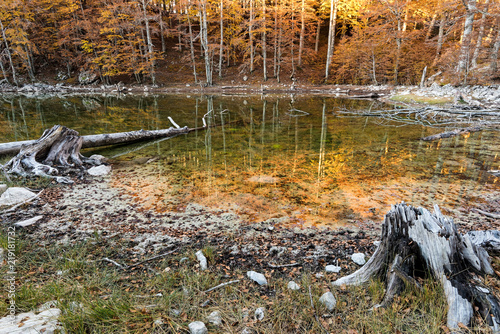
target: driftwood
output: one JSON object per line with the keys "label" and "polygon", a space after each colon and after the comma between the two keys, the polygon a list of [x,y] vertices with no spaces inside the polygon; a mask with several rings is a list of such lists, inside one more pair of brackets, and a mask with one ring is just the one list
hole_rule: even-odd
{"label": "driftwood", "polygon": [[[403,203],[392,207],[383,224],[381,242],[374,254],[364,266],[352,274],[334,281],[333,285],[356,285],[361,284],[376,276],[385,279],[387,287],[383,302],[375,307],[384,307],[390,305],[394,297],[401,292],[406,282],[414,282],[415,276],[419,274],[423,276],[427,273],[442,284],[448,305],[447,326],[452,330],[464,325],[469,326],[476,309],[495,331],[500,325],[500,307],[497,297],[480,284],[482,275],[495,275],[490,263],[488,253],[481,245],[498,245],[498,231],[491,234],[463,235],[458,232],[452,220],[442,215],[439,208],[435,206],[435,213],[431,214],[427,209],[414,208]],[[494,240],[488,243],[492,235]]]}
{"label": "driftwood", "polygon": [[421,140],[426,141],[431,141],[440,139],[445,138],[447,138],[459,135],[468,134],[468,133],[481,131],[484,128],[480,127],[468,127],[466,128],[457,129],[450,131],[441,133],[421,138]]}
{"label": "driftwood", "polygon": [[72,183],[69,179],[55,175],[60,174],[61,170],[70,167],[81,167],[85,163],[94,165],[101,163],[92,159],[88,159],[80,154],[81,148],[86,148],[103,146],[135,142],[143,140],[172,137],[189,132],[194,130],[186,127],[180,128],[175,122],[171,122],[177,127],[168,129],[147,131],[143,130],[118,133],[84,136],[80,136],[77,131],[58,125],[53,126],[51,129],[46,130],[39,139],[31,141],[17,142],[0,144],[0,155],[18,152],[16,156],[14,157],[2,167],[7,173],[25,176],[35,175],[55,178],[59,183]]}

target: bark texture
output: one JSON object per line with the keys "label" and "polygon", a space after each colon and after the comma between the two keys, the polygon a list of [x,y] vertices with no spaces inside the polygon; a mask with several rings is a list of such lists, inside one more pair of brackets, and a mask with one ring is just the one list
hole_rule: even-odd
{"label": "bark texture", "polygon": [[[386,216],[382,228],[382,240],[375,253],[365,265],[357,271],[332,283],[336,285],[358,285],[368,281],[372,277],[377,276],[385,279],[387,287],[383,302],[375,307],[384,307],[390,304],[395,296],[401,292],[406,282],[415,282],[415,276],[428,273],[442,284],[448,305],[447,327],[451,329],[459,328],[459,323],[469,326],[475,310],[485,319],[494,330],[500,327],[500,307],[497,297],[481,284],[481,277],[485,275],[495,275],[487,252],[481,245],[498,245],[498,232],[480,234],[476,236],[472,234],[463,235],[458,232],[452,220],[442,214],[436,205],[434,214],[423,208],[416,208],[404,204],[394,205]],[[488,242],[492,236],[494,241]]]}

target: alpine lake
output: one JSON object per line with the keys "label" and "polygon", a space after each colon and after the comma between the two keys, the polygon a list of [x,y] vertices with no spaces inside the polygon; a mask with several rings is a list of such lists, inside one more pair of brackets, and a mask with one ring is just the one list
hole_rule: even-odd
{"label": "alpine lake", "polygon": [[161,140],[110,147],[82,150],[83,155],[101,154],[109,158],[113,166],[109,184],[129,196],[138,207],[162,212],[183,210],[189,202],[233,211],[243,217],[245,222],[256,223],[272,218],[288,217],[283,224],[300,227],[311,226],[339,227],[367,221],[380,222],[393,204],[402,202],[431,209],[436,203],[445,214],[464,224],[474,225],[471,209],[499,202],[500,180],[486,171],[500,169],[500,141],[497,131],[482,131],[429,142],[418,140],[423,137],[442,132],[447,129],[389,121],[378,117],[348,116],[339,111],[361,111],[394,108],[376,101],[344,99],[323,96],[259,95],[252,96],[232,95],[207,96],[178,94],[174,95],[104,95],[57,97],[4,96],[0,101],[0,143],[39,138],[44,130],[58,123],[76,130],[82,135],[120,132],[143,129],[163,129],[172,126],[169,116],[181,127],[200,128],[188,134]]}

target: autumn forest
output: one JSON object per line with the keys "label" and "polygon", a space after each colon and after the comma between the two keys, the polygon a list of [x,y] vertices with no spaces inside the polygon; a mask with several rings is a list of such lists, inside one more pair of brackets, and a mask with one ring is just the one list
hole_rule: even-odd
{"label": "autumn forest", "polygon": [[[494,0],[208,0],[2,0],[0,11],[0,60],[2,81],[17,85],[28,81],[44,80],[48,73],[68,82],[83,71],[95,74],[102,82],[110,84],[125,80],[133,83],[166,84],[157,78],[160,72],[185,70],[191,81],[212,85],[225,78],[230,71],[243,77],[249,75],[263,82],[270,80],[278,82],[307,78],[309,83],[356,84],[419,84],[424,78],[444,83],[463,84],[490,83],[498,78],[497,62],[500,45],[500,4]],[[174,58],[180,66],[168,66]]]}

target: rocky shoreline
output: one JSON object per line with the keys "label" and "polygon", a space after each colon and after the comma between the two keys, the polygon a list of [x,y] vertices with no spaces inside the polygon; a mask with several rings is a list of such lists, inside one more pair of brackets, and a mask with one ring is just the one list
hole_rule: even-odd
{"label": "rocky shoreline", "polygon": [[347,85],[328,85],[286,84],[259,84],[237,85],[216,85],[209,87],[188,84],[182,85],[177,84],[161,86],[143,85],[131,85],[127,86],[120,83],[115,85],[67,85],[60,83],[53,85],[42,83],[27,84],[19,87],[3,83],[0,87],[0,94],[21,94],[29,97],[87,95],[103,94],[108,95],[133,94],[225,94],[233,95],[246,94],[270,94],[325,95],[344,98],[380,99],[385,102],[393,102],[398,100],[394,97],[409,96],[409,102],[416,104],[429,104],[418,100],[419,97],[434,98],[445,98],[444,102],[448,102],[453,104],[462,103],[478,108],[494,109],[500,107],[500,85],[479,86],[481,85],[467,86],[440,85],[436,83],[426,87],[410,86],[369,85],[365,86]]}

